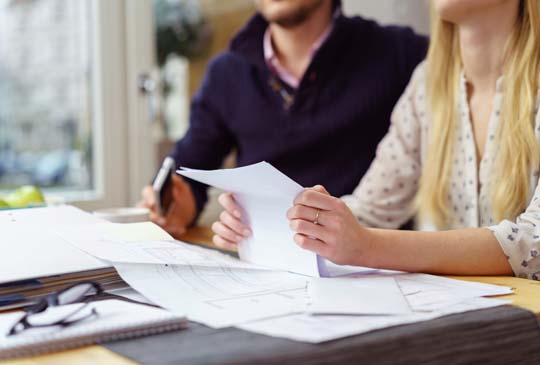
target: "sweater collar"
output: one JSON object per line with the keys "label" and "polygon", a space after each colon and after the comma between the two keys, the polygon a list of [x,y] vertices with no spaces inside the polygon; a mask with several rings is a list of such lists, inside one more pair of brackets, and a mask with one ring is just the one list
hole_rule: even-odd
{"label": "sweater collar", "polygon": [[[261,68],[267,68],[264,56],[263,42],[264,36],[268,26],[268,22],[258,13],[253,16],[231,41],[229,46],[229,50],[245,59],[252,64]],[[350,19],[346,17],[339,12],[334,21],[334,26],[328,38],[321,47],[321,50],[327,48],[333,48],[336,43],[341,43],[347,33],[345,29]],[[320,52],[316,52],[315,59],[317,57]]]}

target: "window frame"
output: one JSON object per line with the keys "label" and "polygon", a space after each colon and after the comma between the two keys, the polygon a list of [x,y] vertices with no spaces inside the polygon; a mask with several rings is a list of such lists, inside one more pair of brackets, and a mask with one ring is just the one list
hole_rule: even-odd
{"label": "window frame", "polygon": [[142,187],[148,184],[156,168],[156,146],[152,137],[153,122],[149,120],[147,98],[137,90],[137,79],[139,74],[155,69],[153,17],[152,0],[113,0],[107,1],[91,0],[90,36],[91,40],[92,130],[92,167],[94,176],[93,189],[84,191],[62,191],[46,192],[45,196],[61,196],[66,203],[72,204],[86,210],[132,205],[138,201]]}

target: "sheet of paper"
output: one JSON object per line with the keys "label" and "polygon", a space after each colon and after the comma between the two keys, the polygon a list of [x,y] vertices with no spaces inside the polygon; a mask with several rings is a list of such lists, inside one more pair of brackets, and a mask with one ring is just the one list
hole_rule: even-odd
{"label": "sheet of paper", "polygon": [[59,207],[22,209],[18,210],[0,211],[0,225],[1,229],[0,250],[0,284],[29,279],[107,268],[111,265],[79,250],[55,234],[55,228],[60,227],[71,227],[76,230],[80,227],[98,224],[104,222],[89,214],[70,206],[61,206]]}
{"label": "sheet of paper", "polygon": [[148,241],[175,240],[172,236],[160,227],[152,222],[126,223],[112,223],[108,222],[106,223],[99,224],[95,227],[98,231],[103,232],[104,236],[108,238],[112,241],[134,242],[141,241]]}
{"label": "sheet of paper", "polygon": [[338,278],[314,278],[309,281],[308,286],[309,306],[308,304],[307,311],[314,314],[352,314],[375,315],[391,315],[410,314],[412,310],[393,277],[367,275],[363,276]]}
{"label": "sheet of paper", "polygon": [[290,229],[286,214],[287,210],[291,207],[296,196],[303,190],[301,186],[283,174],[266,162],[238,168],[209,171],[186,169],[177,171],[180,175],[234,193],[235,198],[244,209],[244,223],[250,226],[253,232],[252,236],[239,244],[239,254],[241,259],[265,266],[311,276],[319,276],[319,266],[316,254],[298,247],[293,240],[294,232]]}
{"label": "sheet of paper", "polygon": [[[328,260],[326,260],[322,257],[318,255],[319,263],[319,272],[321,277],[325,277],[329,278],[332,277],[338,277],[349,276],[359,274],[376,273],[381,270],[365,267],[345,265],[338,265]],[[325,260],[321,265],[320,260]]]}
{"label": "sheet of paper", "polygon": [[107,293],[119,296],[133,301],[146,304],[157,305],[157,304],[153,302],[135,290],[130,287],[125,288],[115,289],[105,291],[107,292]]}
{"label": "sheet of paper", "polygon": [[49,227],[58,225],[77,226],[82,226],[103,223],[104,221],[92,215],[72,206],[64,205],[60,206],[24,209],[4,210],[0,211],[0,226],[3,227],[7,225],[14,226],[30,227],[32,226]]}
{"label": "sheet of paper", "polygon": [[410,305],[417,311],[431,311],[440,309],[460,302],[464,299],[478,297],[512,294],[512,288],[502,286],[480,283],[469,282],[425,274],[407,273],[400,274],[392,274],[406,297]]}
{"label": "sheet of paper", "polygon": [[414,313],[409,315],[393,316],[357,316],[297,314],[251,322],[238,325],[238,328],[249,331],[270,336],[290,339],[303,342],[319,343],[368,332],[379,329],[429,320],[448,315],[474,310],[489,308],[506,304],[506,301],[483,298],[470,298],[438,311],[426,313]]}
{"label": "sheet of paper", "polygon": [[103,230],[103,225],[73,229],[65,227],[57,230],[58,235],[79,249],[98,258],[114,263],[164,264],[209,267],[217,267],[252,268],[267,270],[267,268],[246,262],[217,251],[178,241],[128,241],[111,239],[110,230]]}
{"label": "sheet of paper", "polygon": [[224,267],[212,267],[173,265],[115,264],[119,274],[129,285],[151,301],[175,313],[187,313],[188,319],[216,328],[226,327],[258,319],[278,316],[303,311],[306,304],[306,278],[286,272],[243,269]]}

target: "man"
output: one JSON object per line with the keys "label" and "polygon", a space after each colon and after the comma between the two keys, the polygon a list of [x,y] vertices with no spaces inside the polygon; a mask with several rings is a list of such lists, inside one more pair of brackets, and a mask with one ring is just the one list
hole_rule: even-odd
{"label": "man", "polygon": [[[219,168],[225,156],[232,150],[236,149],[238,167],[266,160],[303,186],[324,185],[332,195],[341,196],[352,192],[371,163],[377,145],[388,129],[391,111],[408,82],[414,68],[425,56],[428,40],[415,34],[408,28],[384,27],[358,17],[350,18],[341,15],[341,1],[323,0],[257,0],[258,12],[233,39],[228,50],[212,60],[200,89],[192,102],[190,127],[185,137],[177,143],[171,154],[178,166],[203,169]],[[182,234],[202,210],[207,199],[206,186],[174,176],[171,207],[162,217],[155,212],[154,195],[151,187],[144,188],[142,205],[151,208],[151,218],[175,236]]]}

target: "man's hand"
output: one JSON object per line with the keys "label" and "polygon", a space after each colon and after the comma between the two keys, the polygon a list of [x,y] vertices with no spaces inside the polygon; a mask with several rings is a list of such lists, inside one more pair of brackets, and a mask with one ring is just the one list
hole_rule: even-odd
{"label": "man's hand", "polygon": [[151,221],[159,225],[175,238],[177,238],[186,232],[187,226],[194,220],[196,213],[196,203],[190,185],[184,181],[182,177],[175,174],[172,177],[172,201],[167,212],[163,215],[159,215],[156,209],[156,198],[154,190],[151,186],[146,186],[142,191],[142,199],[138,206],[150,209],[150,217]]}

